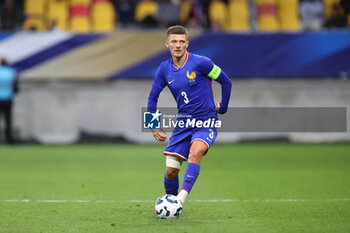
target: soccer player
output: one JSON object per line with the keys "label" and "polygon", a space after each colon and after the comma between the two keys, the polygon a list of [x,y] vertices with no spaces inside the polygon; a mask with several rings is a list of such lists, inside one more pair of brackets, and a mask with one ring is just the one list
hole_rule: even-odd
{"label": "soccer player", "polygon": [[[170,90],[177,103],[178,113],[178,121],[184,116],[189,116],[193,119],[200,120],[217,119],[217,113],[224,114],[227,110],[232,86],[231,81],[223,71],[208,58],[190,53],[187,50],[189,43],[187,29],[181,26],[176,25],[168,28],[165,45],[170,51],[172,57],[161,63],[157,71],[148,100],[148,111],[156,111],[158,99],[160,93],[166,85]],[[164,152],[166,156],[166,171],[164,179],[165,193],[176,195],[183,204],[194,184],[200,172],[200,164],[201,160],[215,140],[217,135],[217,129],[214,127],[203,128],[193,127],[180,127],[176,126],[170,139],[167,147]],[[214,103],[212,88],[212,80],[218,81],[221,85],[222,99],[221,103]],[[188,160],[188,164],[181,190],[178,194],[179,182],[178,174],[181,168],[182,162]],[[152,133],[155,139],[159,141],[166,141],[166,131],[162,128],[160,129],[152,129]]]}

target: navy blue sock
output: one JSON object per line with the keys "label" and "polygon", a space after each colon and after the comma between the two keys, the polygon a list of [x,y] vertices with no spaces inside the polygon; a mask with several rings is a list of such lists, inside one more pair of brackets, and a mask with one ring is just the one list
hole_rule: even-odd
{"label": "navy blue sock", "polygon": [[183,184],[181,189],[184,190],[186,190],[189,194],[194,184],[195,183],[200,171],[200,165],[193,163],[188,163],[187,169],[185,174]]}
{"label": "navy blue sock", "polygon": [[164,185],[166,194],[171,194],[176,196],[178,193],[179,184],[179,180],[178,176],[175,176],[177,177],[171,180],[169,180],[165,177],[167,176],[164,176]]}

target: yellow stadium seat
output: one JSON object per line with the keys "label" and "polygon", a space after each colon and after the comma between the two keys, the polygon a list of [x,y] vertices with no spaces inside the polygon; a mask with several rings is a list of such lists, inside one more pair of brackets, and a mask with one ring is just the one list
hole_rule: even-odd
{"label": "yellow stadium seat", "polygon": [[186,0],[182,2],[180,6],[180,19],[181,23],[185,24],[188,19],[189,13],[192,3],[190,1]]}
{"label": "yellow stadium seat", "polygon": [[299,10],[299,0],[279,0],[278,3],[278,10],[280,15],[284,15],[289,13],[292,14],[298,14]]}
{"label": "yellow stadium seat", "polygon": [[148,16],[151,16],[156,14],[158,7],[157,3],[153,1],[141,1],[136,5],[135,12],[135,20],[138,22],[140,22]]}
{"label": "yellow stadium seat", "polygon": [[91,28],[89,19],[86,17],[75,17],[70,20],[70,29],[75,32],[84,33],[89,32]]}
{"label": "yellow stadium seat", "polygon": [[269,31],[274,32],[279,30],[279,24],[276,18],[277,17],[271,16],[261,16],[258,23],[259,25],[259,29],[262,31]]}
{"label": "yellow stadium seat", "polygon": [[280,27],[282,31],[296,32],[301,30],[300,22],[299,18],[295,17],[291,15],[287,15],[282,18],[281,17]]}
{"label": "yellow stadium seat", "polygon": [[228,14],[227,10],[228,10],[226,5],[223,1],[219,0],[215,0],[211,2],[209,6],[209,18],[211,22],[212,26],[214,25],[212,24],[217,24],[217,26],[221,29],[227,29],[228,27]]}
{"label": "yellow stadium seat", "polygon": [[94,31],[101,32],[107,32],[114,31],[116,28],[115,22],[116,16],[114,8],[112,4],[103,2],[104,3],[97,3],[93,5],[92,10],[92,28]]}
{"label": "yellow stadium seat", "polygon": [[332,9],[334,4],[339,4],[340,2],[340,0],[323,0],[324,6],[324,15],[327,20],[331,15],[332,11]]}
{"label": "yellow stadium seat", "polygon": [[32,30],[37,31],[42,31],[46,30],[46,26],[42,17],[36,17],[38,18],[33,17],[31,18],[29,18],[25,19],[23,26],[23,30],[30,31]]}
{"label": "yellow stadium seat", "polygon": [[44,21],[45,17],[44,12],[45,14],[46,6],[46,0],[25,0],[24,5],[24,13],[25,19],[23,25],[23,30],[34,30],[41,31],[46,30],[46,22]]}
{"label": "yellow stadium seat", "polygon": [[45,11],[46,3],[46,1],[44,0],[26,0],[24,3],[24,15],[43,15]]}
{"label": "yellow stadium seat", "polygon": [[49,0],[48,4],[47,19],[49,23],[52,20],[54,20],[61,31],[62,30],[67,30],[68,13],[68,6],[67,1],[61,1],[53,0]]}
{"label": "yellow stadium seat", "polygon": [[281,30],[286,31],[299,31],[300,29],[299,7],[299,0],[279,0],[278,5],[279,16],[280,20],[280,24]]}
{"label": "yellow stadium seat", "polygon": [[249,31],[251,27],[250,26],[250,13],[249,4],[247,0],[231,0],[229,3],[228,7],[229,21],[229,30],[234,31]]}
{"label": "yellow stadium seat", "polygon": [[258,27],[260,31],[272,32],[280,30],[280,25],[277,12],[277,0],[255,0],[258,10]]}

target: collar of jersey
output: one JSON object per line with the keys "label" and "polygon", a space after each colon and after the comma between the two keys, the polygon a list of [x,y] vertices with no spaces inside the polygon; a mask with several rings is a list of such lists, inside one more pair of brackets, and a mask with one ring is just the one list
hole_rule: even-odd
{"label": "collar of jersey", "polygon": [[171,60],[172,66],[176,69],[174,70],[179,70],[185,66],[189,58],[189,52],[187,52],[186,60],[184,62],[181,67],[176,66],[173,62],[173,60]]}

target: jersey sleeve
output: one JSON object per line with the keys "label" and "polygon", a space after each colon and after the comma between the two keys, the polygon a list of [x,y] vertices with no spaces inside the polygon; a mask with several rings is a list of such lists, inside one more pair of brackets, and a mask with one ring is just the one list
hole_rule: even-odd
{"label": "jersey sleeve", "polygon": [[227,112],[231,93],[232,86],[232,82],[231,81],[225,73],[225,72],[220,69],[220,73],[219,74],[216,78],[215,80],[221,84],[221,90],[222,96],[221,101],[221,105],[218,113],[223,114]]}
{"label": "jersey sleeve", "polygon": [[209,75],[215,64],[212,61],[212,60],[206,57],[200,57],[197,62],[198,62],[198,66],[199,72],[200,72],[204,75],[210,77],[207,75]]}
{"label": "jersey sleeve", "polygon": [[166,85],[166,84],[163,71],[162,72],[162,67],[160,66],[157,71],[152,86],[148,99],[147,108],[148,111],[156,111],[158,99],[161,92],[164,88]]}
{"label": "jersey sleeve", "polygon": [[218,113],[222,114],[227,112],[230,96],[231,92],[232,84],[231,80],[228,77],[221,69],[221,68],[214,64],[210,59],[202,56],[199,65],[200,72],[201,72],[209,78],[218,82],[221,84],[222,99],[221,100],[221,106]]}

